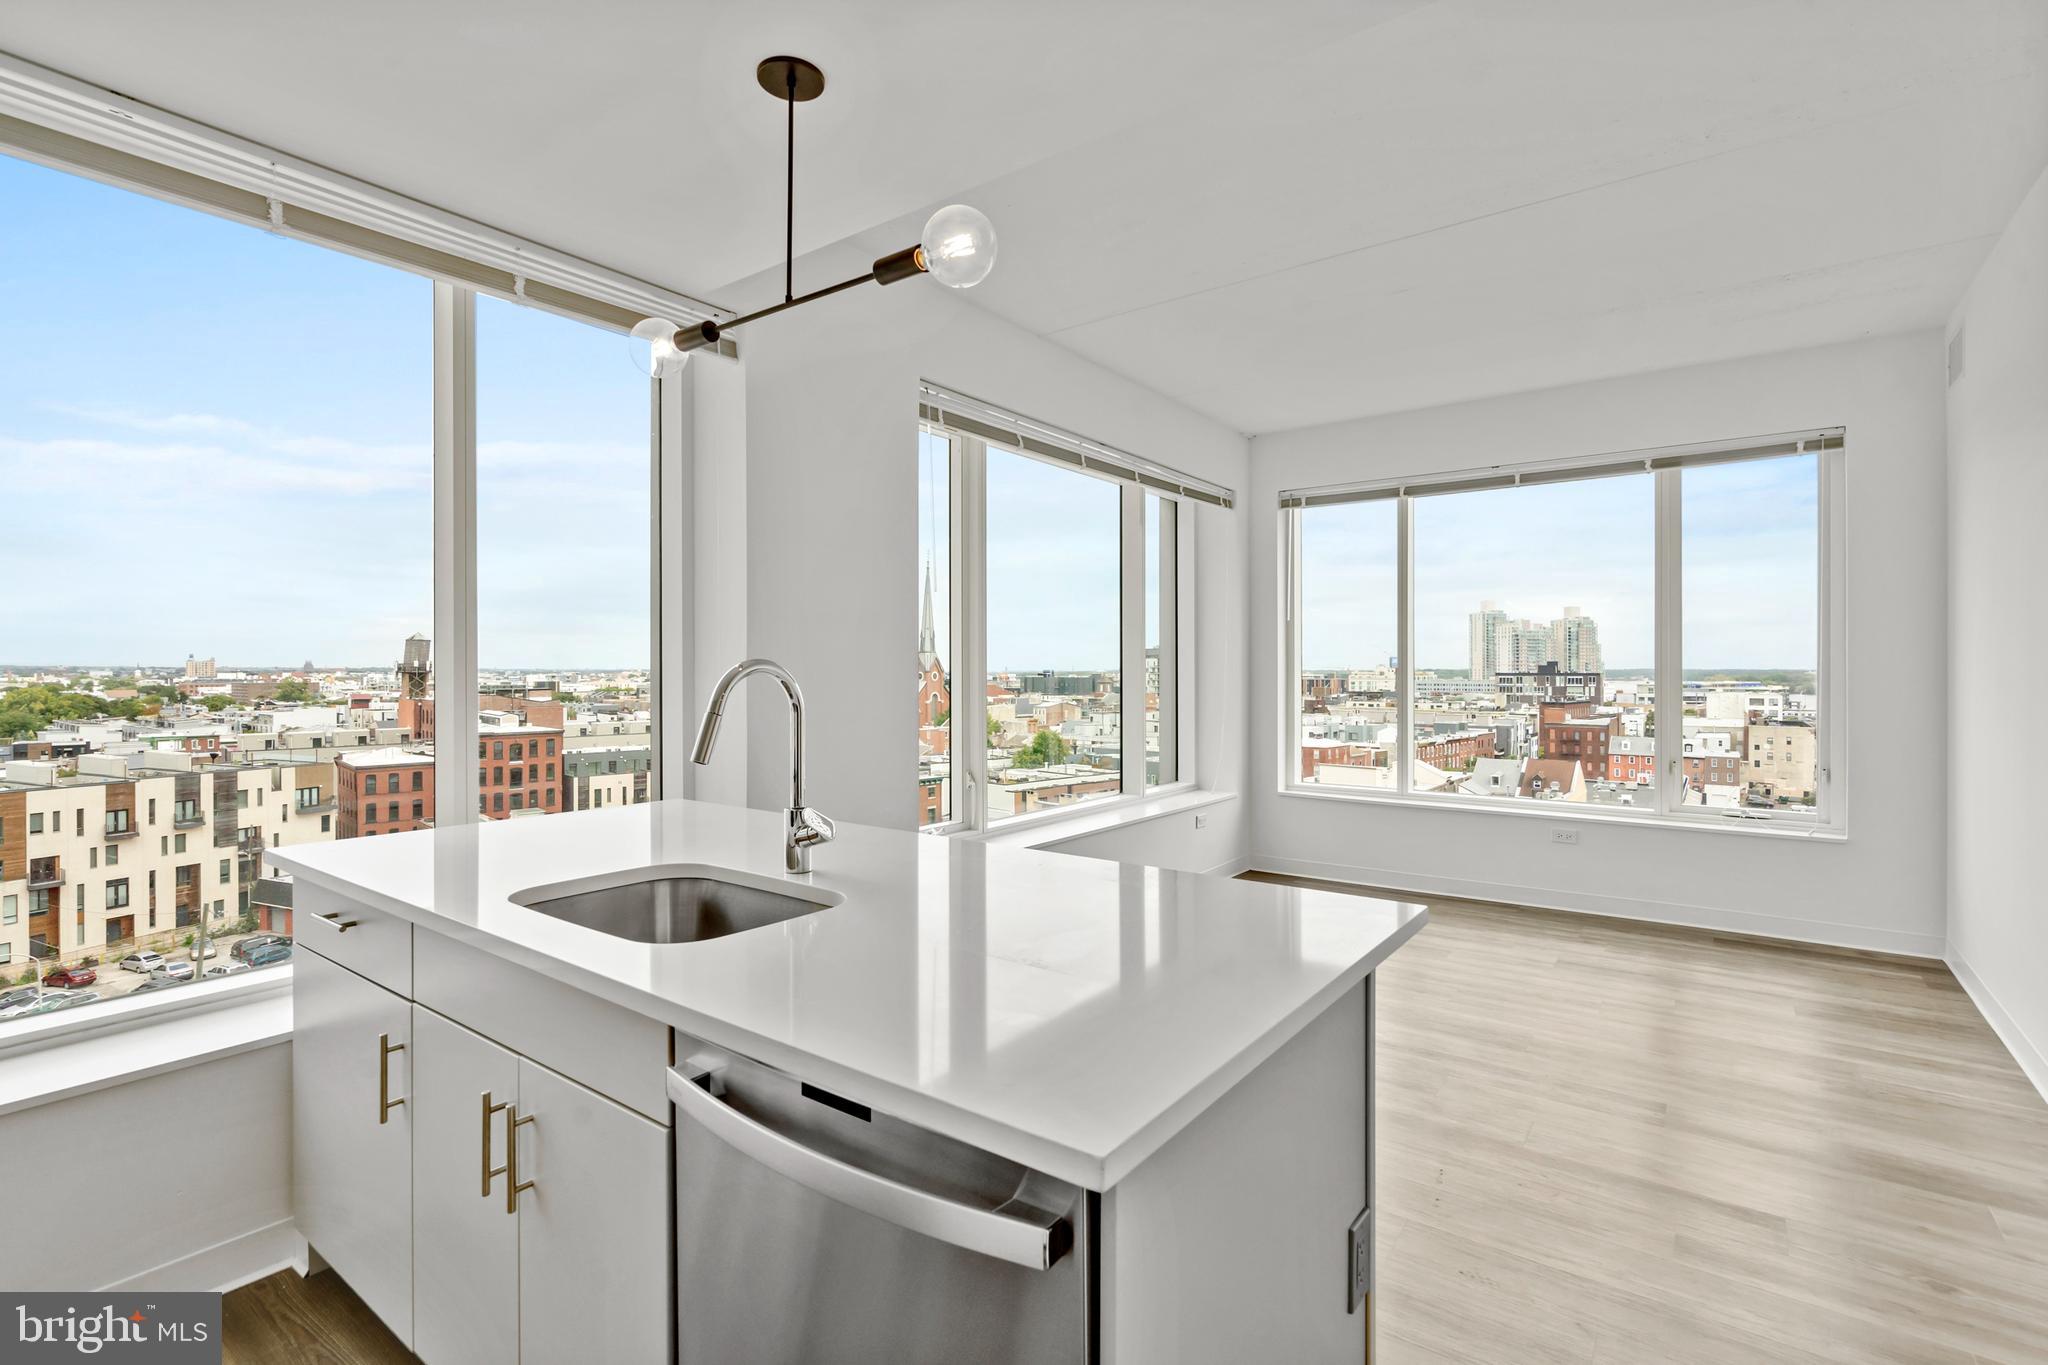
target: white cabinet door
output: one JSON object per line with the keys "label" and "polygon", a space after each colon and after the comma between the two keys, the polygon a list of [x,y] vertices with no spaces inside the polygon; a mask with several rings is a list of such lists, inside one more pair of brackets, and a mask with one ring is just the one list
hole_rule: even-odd
{"label": "white cabinet door", "polygon": [[507,1206],[507,1175],[489,1173],[505,1164],[506,1132],[521,1081],[518,1056],[429,1010],[413,1006],[414,1143],[413,1158],[416,1354],[428,1365],[504,1365],[518,1359],[519,1219]]}
{"label": "white cabinet door", "polygon": [[520,1059],[520,1115],[533,1120],[517,1132],[519,1178],[534,1185],[520,1194],[520,1360],[527,1365],[582,1360],[630,1365],[667,1363],[671,1328],[670,1130],[532,1062]]}
{"label": "white cabinet door", "polygon": [[299,1232],[407,1347],[414,1341],[411,1169],[410,1003],[312,952],[295,955],[293,1052],[294,1206]]}

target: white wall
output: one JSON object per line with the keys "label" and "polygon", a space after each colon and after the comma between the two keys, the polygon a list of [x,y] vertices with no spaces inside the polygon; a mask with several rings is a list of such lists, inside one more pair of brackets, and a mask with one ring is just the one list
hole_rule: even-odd
{"label": "white wall", "polygon": [[[914,655],[917,624],[916,432],[919,381],[925,378],[1243,491],[1248,450],[1245,438],[1017,328],[924,279],[886,287],[866,286],[746,328],[738,336],[746,369],[746,648],[787,664],[804,686],[811,717],[810,800],[833,817],[909,829],[915,824]],[[1205,785],[1233,791],[1242,783],[1244,747],[1244,509],[1200,507],[1197,516],[1197,776]],[[749,800],[762,808],[787,802],[787,714],[765,689],[753,700]],[[1186,856],[1226,863],[1242,845],[1242,823],[1234,808],[1212,822],[1203,847]],[[799,282],[838,279],[867,269],[867,259],[836,250],[798,261]],[[751,304],[780,295],[780,271],[720,292],[730,302]]]}
{"label": "white wall", "polygon": [[2048,173],[2032,189],[1979,273],[1951,325],[1961,335],[1962,373],[1948,391],[1950,570],[1948,589],[1951,711],[1948,726],[1950,961],[2044,1094],[2048,1094],[2048,907],[2038,857],[2039,819],[2018,785],[2001,776],[2002,764],[1976,741],[1998,689],[2032,690],[2048,673],[2048,546],[2042,521],[2048,512]]}
{"label": "white wall", "polygon": [[[1559,388],[1262,437],[1253,441],[1250,612],[1253,646],[1250,799],[1252,865],[1350,878],[1393,888],[1475,896],[1937,956],[1944,945],[1944,787],[1937,750],[1948,685],[1944,656],[1943,364],[1940,334],[1924,332]],[[1711,831],[1582,824],[1578,847],[1552,846],[1547,821],[1480,810],[1442,811],[1278,795],[1284,666],[1279,642],[1277,492],[1280,488],[1689,443],[1835,425],[1847,427],[1847,842],[1830,843]],[[1918,784],[1920,799],[1898,799],[1902,771]]]}
{"label": "white wall", "polygon": [[291,1216],[291,1048],[279,1043],[0,1116],[0,1152],[7,1155],[1,1200],[10,1234],[0,1242],[0,1285],[12,1290],[83,1290],[134,1282],[139,1289],[213,1289],[279,1264]]}

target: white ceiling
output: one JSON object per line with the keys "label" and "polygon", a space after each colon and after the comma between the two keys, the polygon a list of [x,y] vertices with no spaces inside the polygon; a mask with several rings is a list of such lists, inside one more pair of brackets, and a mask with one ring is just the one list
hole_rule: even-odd
{"label": "white ceiling", "polygon": [[2048,156],[2048,0],[1038,0],[1020,6],[951,0],[788,0],[781,4],[364,0],[316,8],[273,1],[9,0],[0,49],[662,284],[710,296],[781,257],[781,114],[752,83],[755,59],[793,49],[826,69],[827,97],[798,111],[798,252],[857,235],[880,251],[908,241],[931,205],[964,197],[996,218],[1002,261],[973,302],[1249,433],[1940,323]]}

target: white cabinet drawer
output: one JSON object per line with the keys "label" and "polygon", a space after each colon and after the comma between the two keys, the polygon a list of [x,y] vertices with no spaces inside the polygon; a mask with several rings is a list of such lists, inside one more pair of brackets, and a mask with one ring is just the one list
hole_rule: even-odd
{"label": "white cabinet drawer", "polygon": [[439,934],[422,929],[414,943],[413,1000],[666,1126],[670,1119],[665,1079],[669,1058],[669,1031],[666,1025]]}
{"label": "white cabinet drawer", "polygon": [[412,928],[408,921],[299,879],[294,894],[293,934],[295,942],[404,997],[413,995]]}

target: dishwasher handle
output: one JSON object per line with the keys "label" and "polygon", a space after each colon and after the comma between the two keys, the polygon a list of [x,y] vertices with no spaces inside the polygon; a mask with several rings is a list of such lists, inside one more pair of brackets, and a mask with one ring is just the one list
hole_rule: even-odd
{"label": "dishwasher handle", "polygon": [[1029,1219],[966,1205],[870,1172],[806,1146],[738,1111],[706,1089],[711,1072],[694,1079],[672,1068],[667,1073],[667,1091],[679,1110],[739,1153],[817,1193],[918,1234],[1034,1270],[1048,1269],[1071,1246],[1071,1230],[1067,1219],[1038,1211]]}

